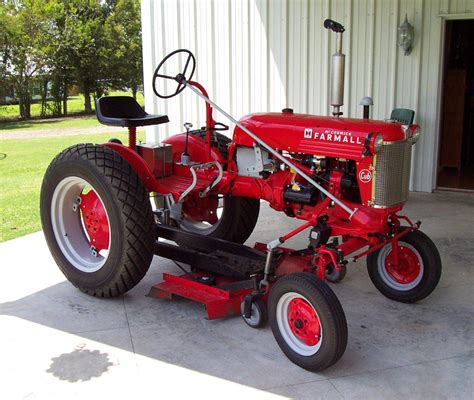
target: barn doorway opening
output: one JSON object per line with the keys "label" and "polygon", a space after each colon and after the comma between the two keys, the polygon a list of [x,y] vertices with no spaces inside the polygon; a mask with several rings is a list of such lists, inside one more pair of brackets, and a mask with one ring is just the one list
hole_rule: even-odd
{"label": "barn doorway opening", "polygon": [[443,189],[474,190],[474,20],[455,20],[446,22],[446,28],[444,56],[444,72],[441,124],[441,133],[437,187]]}

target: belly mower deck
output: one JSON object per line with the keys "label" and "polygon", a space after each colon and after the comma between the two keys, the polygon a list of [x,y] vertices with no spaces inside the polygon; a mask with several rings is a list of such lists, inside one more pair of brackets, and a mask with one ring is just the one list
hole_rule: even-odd
{"label": "belly mower deck", "polygon": [[163,281],[154,285],[149,292],[150,297],[162,299],[166,298],[170,299],[174,296],[179,296],[204,304],[209,319],[214,319],[234,314],[240,314],[240,306],[243,298],[255,289],[255,280],[251,277],[263,273],[265,266],[265,253],[247,246],[183,231],[174,227],[159,225],[157,229],[158,238],[176,242],[178,245],[160,241],[156,241],[154,251],[156,255],[190,265],[192,271],[179,276],[166,273],[163,274]]}

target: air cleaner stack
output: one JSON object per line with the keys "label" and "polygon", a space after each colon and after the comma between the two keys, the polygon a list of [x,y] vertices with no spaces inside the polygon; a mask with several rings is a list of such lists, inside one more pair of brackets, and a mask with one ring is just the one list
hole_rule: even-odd
{"label": "air cleaner stack", "polygon": [[344,92],[344,80],[345,60],[345,56],[342,52],[342,33],[346,30],[341,24],[327,18],[324,22],[324,27],[333,31],[336,33],[336,51],[332,56],[332,68],[331,91],[331,105],[333,109],[332,115],[337,117],[343,114],[340,110],[340,108],[343,104]]}

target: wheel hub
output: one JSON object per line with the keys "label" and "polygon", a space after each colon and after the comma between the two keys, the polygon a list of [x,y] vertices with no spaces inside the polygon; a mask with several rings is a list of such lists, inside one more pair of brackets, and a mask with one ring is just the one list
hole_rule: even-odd
{"label": "wheel hub", "polygon": [[414,282],[420,274],[420,262],[416,253],[411,249],[405,246],[399,245],[398,250],[398,264],[395,260],[395,256],[392,250],[385,259],[385,267],[388,274],[397,282],[403,284],[408,284]]}
{"label": "wheel hub", "polygon": [[290,301],[288,312],[288,322],[291,330],[294,335],[305,344],[309,346],[314,346],[320,341],[321,329],[320,322],[313,307],[306,301],[300,298],[296,298]]}
{"label": "wheel hub", "polygon": [[84,226],[88,234],[91,247],[94,247],[96,252],[108,249],[109,245],[110,233],[108,218],[104,206],[94,190],[90,190],[87,194],[80,193],[81,200],[80,204],[81,214]]}

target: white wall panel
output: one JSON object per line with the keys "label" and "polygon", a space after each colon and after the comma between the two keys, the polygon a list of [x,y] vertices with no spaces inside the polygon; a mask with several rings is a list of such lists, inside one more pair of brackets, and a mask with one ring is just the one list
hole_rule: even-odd
{"label": "white wall panel", "polygon": [[288,72],[286,84],[288,88],[288,104],[298,112],[308,113],[308,56],[310,51],[309,44],[309,0],[300,0],[293,3],[288,11],[288,25],[290,28],[287,33],[288,41],[287,40],[288,48]]}
{"label": "white wall panel", "polygon": [[[151,91],[151,79],[154,68],[165,55],[178,48],[189,48],[197,57],[197,71],[195,78],[207,88],[212,99],[237,118],[251,112],[277,111],[290,106],[297,112],[329,115],[329,91],[330,59],[335,47],[334,35],[325,30],[322,25],[325,18],[333,18],[346,26],[343,45],[346,56],[346,82],[343,111],[346,116],[356,117],[361,115],[360,99],[367,95],[372,96],[375,104],[372,111],[372,118],[387,119],[394,107],[413,108],[416,112],[416,122],[422,126],[423,136],[414,151],[411,186],[413,190],[430,191],[434,188],[437,161],[440,70],[444,18],[474,18],[474,0],[142,0],[143,46],[144,59],[145,105],[148,112],[168,113],[171,123],[147,130],[147,140],[161,139],[173,133],[183,131],[182,124],[188,120],[196,126],[205,125],[204,103],[186,89],[179,97],[168,100],[157,99]],[[415,44],[411,55],[405,56],[396,43],[397,28],[406,15],[415,28]]]}
{"label": "white wall panel", "polygon": [[[266,2],[268,17],[266,20],[266,33],[269,46],[269,51],[267,52],[268,60],[268,69],[269,73],[267,77],[269,96],[269,110],[278,110],[282,108],[282,105],[288,106],[287,97],[288,86],[285,84],[288,80],[287,73],[287,60],[288,8],[288,3],[282,0],[276,0],[270,3]],[[258,4],[262,7],[262,3]]]}
{"label": "white wall panel", "polygon": [[268,46],[266,31],[265,32],[268,15],[267,3],[261,0],[249,3],[249,34],[252,45],[249,49],[250,51],[250,84],[249,93],[250,100],[248,105],[250,110],[254,109],[259,110],[265,110],[269,108],[268,99],[268,56],[267,52]]}
{"label": "white wall panel", "polygon": [[309,43],[308,66],[308,80],[307,84],[308,90],[308,112],[313,114],[318,113],[326,113],[328,109],[329,89],[328,81],[327,77],[329,73],[329,61],[328,57],[329,51],[329,35],[325,32],[321,30],[322,23],[329,13],[329,3],[325,2],[309,1]]}

